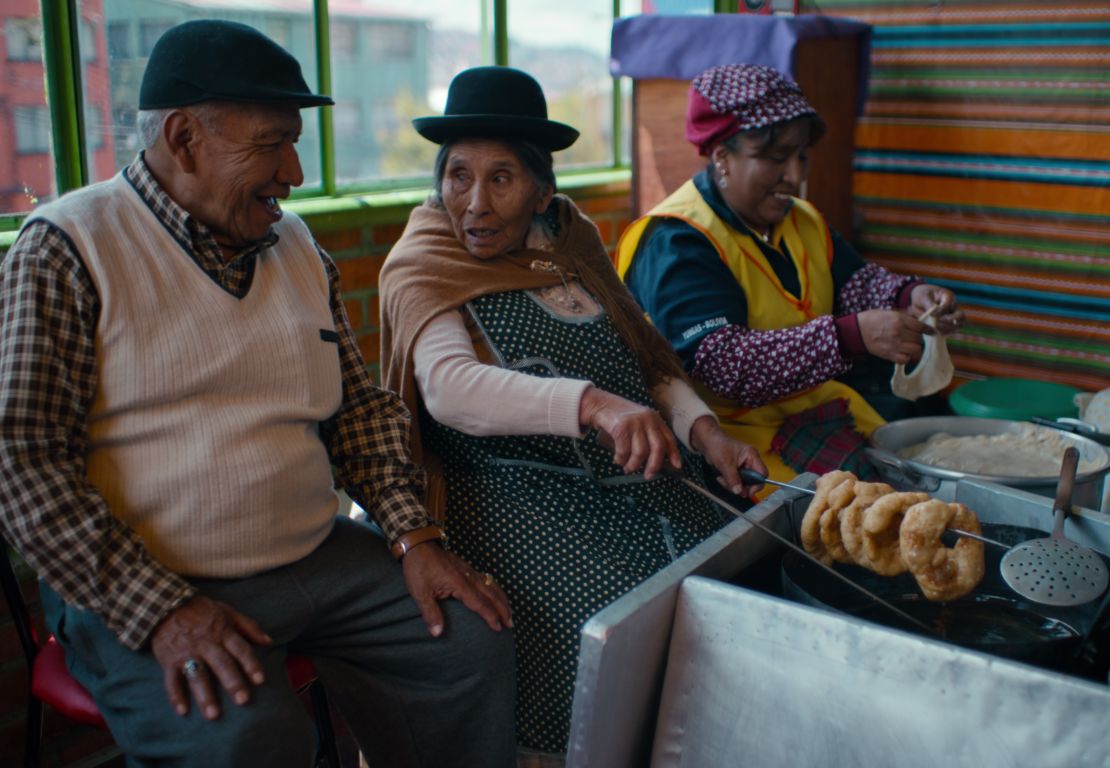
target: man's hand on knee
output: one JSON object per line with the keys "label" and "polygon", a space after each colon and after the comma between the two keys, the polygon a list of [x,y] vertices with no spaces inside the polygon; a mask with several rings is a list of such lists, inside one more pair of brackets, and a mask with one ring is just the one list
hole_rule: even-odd
{"label": "man's hand on knee", "polygon": [[213,675],[238,705],[246,704],[250,697],[250,683],[257,685],[264,681],[262,667],[251,645],[268,645],[272,640],[254,620],[224,604],[197,595],[177,608],[165,617],[151,635],[151,651],[164,670],[164,684],[169,701],[179,715],[188,713],[190,693],[205,718],[213,720],[220,716],[219,698],[212,684]]}
{"label": "man's hand on knee", "polygon": [[500,631],[503,626],[513,627],[508,599],[490,575],[475,571],[464,561],[444,549],[436,542],[428,542],[414,547],[405,554],[401,561],[408,590],[418,605],[432,635],[438,637],[443,633],[444,618],[437,601],[449,598],[458,599],[471,610],[480,615],[493,630]]}

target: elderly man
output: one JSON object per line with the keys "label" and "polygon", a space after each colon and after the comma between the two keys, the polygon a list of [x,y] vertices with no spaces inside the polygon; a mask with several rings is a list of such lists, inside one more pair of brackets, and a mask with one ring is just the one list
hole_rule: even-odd
{"label": "elderly man", "polygon": [[[307,766],[311,761],[311,726],[282,669],[287,648],[308,654],[374,766],[501,766],[514,764],[512,647],[508,603],[497,585],[446,551],[418,499],[423,476],[407,455],[408,414],[396,397],[370,384],[340,299],[337,270],[301,221],[278,206],[304,180],[295,147],[302,127],[299,109],[333,102],[309,91],[294,57],[251,27],[222,21],[194,21],[169,29],[152,51],[139,94],[143,153],[117,177],[66,196],[32,213],[3,264],[0,288],[0,524],[45,582],[42,601],[74,676],[90,690],[130,764]],[[375,517],[389,544],[365,525],[337,516],[335,481]]]}

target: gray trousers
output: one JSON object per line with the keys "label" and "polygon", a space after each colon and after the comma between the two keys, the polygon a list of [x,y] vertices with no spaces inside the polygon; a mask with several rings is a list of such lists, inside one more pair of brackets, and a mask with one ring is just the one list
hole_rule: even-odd
{"label": "gray trousers", "polygon": [[310,719],[288,682],[283,664],[288,648],[311,658],[327,691],[347,721],[372,768],[515,766],[514,702],[515,671],[511,632],[491,632],[482,619],[454,599],[440,603],[447,619],[443,636],[432,638],[405,586],[400,565],[391,558],[382,539],[364,525],[340,516],[331,535],[312,554],[297,562],[249,578],[230,580],[192,579],[199,592],[256,619],[273,639],[273,646],[255,649],[265,669],[266,683],[253,688],[250,703],[238,707],[222,689],[221,717],[210,723],[192,707],[185,718],[175,714],[164,693],[162,668],[148,651],[132,652],[93,613],[66,605],[47,587],[41,591],[48,622],[65,650],[70,672],[91,692],[130,766],[165,765],[205,768],[257,766],[311,766],[314,741]]}

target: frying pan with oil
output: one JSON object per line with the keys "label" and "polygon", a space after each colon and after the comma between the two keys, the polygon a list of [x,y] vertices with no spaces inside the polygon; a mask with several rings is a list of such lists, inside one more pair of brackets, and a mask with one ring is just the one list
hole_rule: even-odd
{"label": "frying pan with oil", "polygon": [[[1083,636],[1092,626],[1098,603],[1069,606],[1055,606],[1039,604],[1015,594],[1003,580],[1000,568],[1002,551],[992,547],[985,547],[985,576],[979,586],[964,598],[946,603],[930,602],[924,598],[911,574],[884,577],[857,566],[834,564],[836,570],[933,628],[940,637],[960,646],[1057,670],[1072,670],[1073,658]],[[920,633],[918,629],[900,620],[888,611],[880,610],[859,593],[831,579],[813,564],[790,551],[783,556],[781,575],[784,596],[802,603],[834,610],[881,624]],[[983,524],[984,535],[1012,546],[1043,536],[1043,531],[1018,526]]]}

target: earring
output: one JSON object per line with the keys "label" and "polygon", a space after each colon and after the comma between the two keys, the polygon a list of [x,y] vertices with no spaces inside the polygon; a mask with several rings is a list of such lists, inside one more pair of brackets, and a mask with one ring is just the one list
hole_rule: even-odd
{"label": "earring", "polygon": [[727,175],[722,164],[718,162],[715,167],[718,175],[717,183],[720,189],[725,189],[728,185]]}

